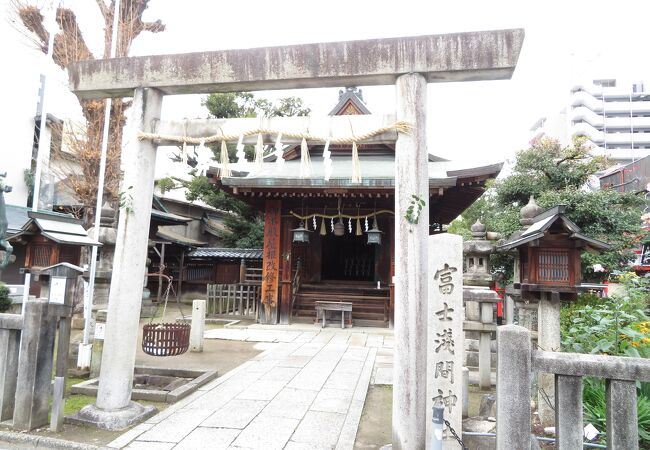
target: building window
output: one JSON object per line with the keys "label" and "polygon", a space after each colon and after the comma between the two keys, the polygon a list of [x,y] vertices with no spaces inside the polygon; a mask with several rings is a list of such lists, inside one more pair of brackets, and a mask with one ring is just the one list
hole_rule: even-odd
{"label": "building window", "polygon": [[538,253],[538,281],[542,283],[556,282],[557,283],[568,284],[570,280],[569,271],[569,253],[565,250],[557,250],[540,250]]}

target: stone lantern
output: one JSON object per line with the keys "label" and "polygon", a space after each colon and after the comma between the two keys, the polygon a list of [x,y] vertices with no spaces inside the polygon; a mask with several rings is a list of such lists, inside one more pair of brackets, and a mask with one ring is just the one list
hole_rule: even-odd
{"label": "stone lantern", "polygon": [[465,285],[490,287],[493,280],[490,263],[490,254],[495,251],[495,246],[493,242],[487,240],[486,226],[478,220],[470,227],[473,239],[463,243],[463,250],[465,271],[463,277],[463,281]]}
{"label": "stone lantern", "polygon": [[[566,205],[559,205],[542,211],[531,196],[530,202],[521,209],[521,223],[524,229],[515,233],[505,242],[499,245],[497,250],[504,252],[517,251],[513,288],[518,291],[524,304],[537,304],[537,316],[538,346],[547,351],[560,351],[560,315],[561,301],[575,300],[578,293],[590,287],[582,285],[581,274],[581,251],[597,252],[611,248],[607,243],[589,237],[583,234],[578,226],[566,216]],[[545,393],[551,404],[539,402],[539,416],[543,426],[552,426],[555,420],[553,399],[555,394],[554,379],[553,374],[539,373],[537,383],[539,390]],[[520,310],[520,324],[527,314],[523,318]],[[532,323],[526,325],[532,328]]]}
{"label": "stone lantern", "polygon": [[491,253],[495,252],[495,244],[487,239],[486,226],[478,220],[471,227],[472,239],[463,243],[464,266],[463,283],[463,297],[466,320],[472,323],[472,330],[465,330],[465,339],[478,339],[479,386],[483,389],[491,389],[491,335],[495,329],[494,320],[494,307],[499,298],[496,292],[490,289],[494,278],[491,273],[490,258]]}

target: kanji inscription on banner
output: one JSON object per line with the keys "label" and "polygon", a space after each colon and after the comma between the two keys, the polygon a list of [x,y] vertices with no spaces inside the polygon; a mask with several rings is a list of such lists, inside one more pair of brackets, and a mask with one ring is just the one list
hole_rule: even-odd
{"label": "kanji inscription on banner", "polygon": [[262,283],[261,302],[271,307],[276,307],[278,300],[278,294],[280,255],[281,212],[281,200],[267,200],[265,214],[264,238]]}

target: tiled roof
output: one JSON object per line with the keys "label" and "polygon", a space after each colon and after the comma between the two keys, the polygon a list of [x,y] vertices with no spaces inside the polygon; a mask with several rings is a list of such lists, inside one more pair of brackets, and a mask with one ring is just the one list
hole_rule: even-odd
{"label": "tiled roof", "polygon": [[211,247],[209,248],[201,248],[191,251],[188,255],[189,257],[202,258],[221,258],[228,259],[226,258],[237,259],[262,259],[263,255],[263,249],[250,249],[228,248],[219,248]]}

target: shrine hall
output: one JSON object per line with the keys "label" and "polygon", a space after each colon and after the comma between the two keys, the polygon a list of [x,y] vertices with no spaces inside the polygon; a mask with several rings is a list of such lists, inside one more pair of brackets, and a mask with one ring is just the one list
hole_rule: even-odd
{"label": "shrine hall", "polygon": [[[316,301],[339,301],[352,303],[351,319],[355,326],[392,326],[394,303],[393,283],[395,252],[395,142],[358,143],[348,144],[313,143],[289,146],[282,151],[282,164],[278,164],[278,156],[265,157],[255,170],[222,176],[214,169],[209,172],[212,181],[232,195],[258,209],[265,217],[261,303],[259,322],[267,323],[313,322],[316,317]],[[428,199],[414,196],[410,207],[405,213],[411,216],[407,219],[417,221],[421,208],[429,208],[429,234],[438,233],[483,194],[486,181],[499,175],[502,164],[464,168],[458,164],[429,154],[428,162],[429,186]],[[329,116],[360,115],[370,114],[358,89],[348,88],[339,94],[339,102]]]}

